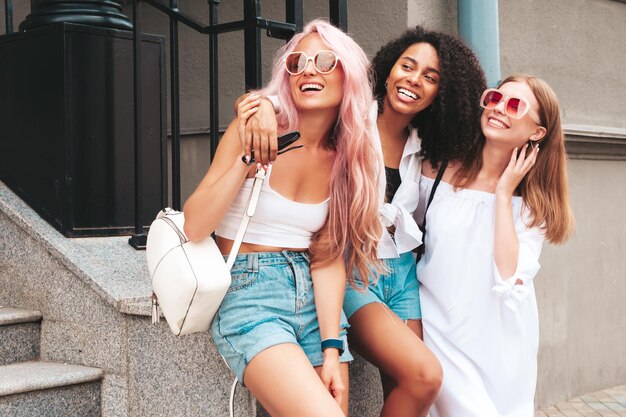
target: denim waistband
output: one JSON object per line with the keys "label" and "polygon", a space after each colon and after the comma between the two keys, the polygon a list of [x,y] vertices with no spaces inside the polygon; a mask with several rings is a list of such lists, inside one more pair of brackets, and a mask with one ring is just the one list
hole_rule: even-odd
{"label": "denim waistband", "polygon": [[[248,269],[256,270],[258,265],[272,265],[289,264],[295,262],[310,262],[310,254],[306,251],[296,251],[284,250],[279,252],[256,252],[241,254],[238,255],[235,260],[234,265],[246,265]],[[226,255],[224,259],[228,258]]]}

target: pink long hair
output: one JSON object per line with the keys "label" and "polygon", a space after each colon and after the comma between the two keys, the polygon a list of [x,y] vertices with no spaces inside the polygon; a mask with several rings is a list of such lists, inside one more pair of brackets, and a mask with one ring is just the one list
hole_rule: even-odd
{"label": "pink long hair", "polygon": [[383,163],[378,143],[372,135],[368,114],[373,101],[368,59],[363,51],[353,39],[339,29],[322,20],[314,20],[277,52],[271,82],[259,93],[263,95],[277,95],[283,106],[278,116],[278,123],[284,130],[297,130],[299,123],[299,115],[292,98],[288,74],[284,67],[284,58],[307,36],[316,33],[338,57],[344,73],[343,96],[337,121],[326,145],[336,151],[331,172],[329,214],[325,224],[313,237],[309,248],[312,259],[312,268],[329,263],[341,257],[345,258],[348,280],[353,283],[352,271],[356,270],[363,281],[367,282],[370,276],[383,270],[383,266],[377,258],[377,246],[382,227],[378,215],[381,199],[379,191],[379,180]]}

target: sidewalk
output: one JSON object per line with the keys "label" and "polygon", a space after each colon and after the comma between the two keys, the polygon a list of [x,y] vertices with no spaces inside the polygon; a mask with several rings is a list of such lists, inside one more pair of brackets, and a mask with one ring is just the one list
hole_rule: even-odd
{"label": "sidewalk", "polygon": [[595,417],[600,416],[607,417],[626,416],[626,385],[619,386],[588,394],[577,397],[567,402],[560,403],[550,407],[540,409],[536,412],[535,417]]}

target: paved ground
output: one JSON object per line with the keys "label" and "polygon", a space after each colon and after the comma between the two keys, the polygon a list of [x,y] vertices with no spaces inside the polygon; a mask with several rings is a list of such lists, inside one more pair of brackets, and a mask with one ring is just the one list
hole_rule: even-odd
{"label": "paved ground", "polygon": [[617,387],[607,389],[593,393],[583,395],[566,402],[538,410],[535,417],[596,417],[601,416],[605,417],[626,416],[626,385],[622,385]]}

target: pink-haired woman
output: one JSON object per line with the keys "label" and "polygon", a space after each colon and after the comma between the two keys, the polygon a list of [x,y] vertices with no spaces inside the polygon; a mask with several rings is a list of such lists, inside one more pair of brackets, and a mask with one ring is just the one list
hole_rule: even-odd
{"label": "pink-haired woman", "polygon": [[[367,124],[367,114],[372,101],[367,58],[359,46],[346,34],[324,21],[317,20],[310,23],[278,52],[271,81],[261,94],[278,96],[284,106],[278,118],[279,133],[298,129],[304,147],[281,156],[269,167],[255,215],[252,219],[232,271],[233,282],[212,325],[212,333],[218,349],[238,377],[272,416],[342,416],[347,413],[348,363],[352,358],[346,346],[346,319],[342,309],[347,270],[358,270],[362,276],[370,276],[372,264],[382,268],[376,258],[376,245],[381,232],[378,210],[380,203],[378,188],[379,151]],[[245,137],[245,122],[258,106],[258,96],[252,95],[240,104],[238,117],[225,132],[209,171],[185,204],[185,232],[191,240],[201,240],[215,230],[218,245],[224,254],[229,253],[252,183],[254,168],[241,161],[250,156],[251,144]],[[256,155],[256,160],[268,160],[266,155]]]}

